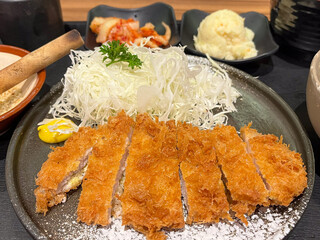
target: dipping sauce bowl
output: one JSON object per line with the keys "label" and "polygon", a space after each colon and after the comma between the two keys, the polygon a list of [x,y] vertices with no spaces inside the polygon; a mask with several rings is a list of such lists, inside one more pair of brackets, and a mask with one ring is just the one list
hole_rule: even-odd
{"label": "dipping sauce bowl", "polygon": [[[37,94],[40,90],[45,80],[46,76],[46,70],[42,70],[38,72],[33,80],[28,78],[26,81],[21,83],[21,98],[16,106],[0,115],[0,135],[7,131],[16,118],[19,116],[22,111],[32,100]],[[0,53],[6,53],[16,55],[20,57],[27,55],[30,52],[24,49],[12,46],[6,45],[0,45]],[[2,56],[6,54],[1,54]]]}

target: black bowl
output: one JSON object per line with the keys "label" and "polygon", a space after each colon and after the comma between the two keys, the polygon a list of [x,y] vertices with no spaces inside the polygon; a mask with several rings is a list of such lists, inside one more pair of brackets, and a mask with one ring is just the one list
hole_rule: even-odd
{"label": "black bowl", "polygon": [[58,0],[0,0],[0,43],[17,47],[32,51],[65,33],[63,23],[60,1]]}
{"label": "black bowl", "polygon": [[[277,51],[279,47],[274,41],[269,28],[269,23],[267,18],[263,15],[259,13],[255,12],[246,12],[239,15],[245,19],[244,25],[253,31],[255,35],[253,41],[255,45],[258,52],[257,56],[241,60],[231,60],[219,59],[212,56],[212,59],[227,63],[227,64],[234,65],[252,62],[266,57],[271,55]],[[188,11],[183,14],[181,25],[181,44],[186,46],[186,52],[196,55],[205,57],[205,54],[195,49],[193,37],[198,34],[198,28],[201,22],[209,13],[194,9]]]}
{"label": "black bowl", "polygon": [[320,1],[283,0],[278,0],[276,1],[272,1],[276,3],[271,9],[271,27],[277,37],[281,38],[282,42],[281,43],[306,51],[313,52],[313,56],[320,48]]}
{"label": "black bowl", "polygon": [[155,3],[146,7],[127,9],[117,8],[104,5],[100,5],[90,10],[88,13],[86,30],[85,47],[89,49],[94,49],[92,48],[102,45],[96,42],[96,34],[90,30],[90,24],[94,17],[116,17],[126,19],[131,18],[140,22],[140,26],[143,26],[145,23],[150,22],[155,26],[155,30],[161,35],[165,34],[165,29],[160,22],[165,22],[169,26],[171,30],[171,37],[169,43],[171,45],[177,45],[180,40],[177,24],[173,8],[170,5],[162,3]]}
{"label": "black bowl", "polygon": [[314,56],[320,49],[320,1],[312,0],[273,0],[271,5],[270,20],[271,29],[273,33],[275,40],[280,46],[280,50],[284,58],[291,62],[304,66],[309,67]]}

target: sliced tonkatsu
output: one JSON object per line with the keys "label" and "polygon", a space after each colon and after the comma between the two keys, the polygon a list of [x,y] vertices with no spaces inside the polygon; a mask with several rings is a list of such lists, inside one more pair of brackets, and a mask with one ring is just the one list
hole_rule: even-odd
{"label": "sliced tonkatsu", "polygon": [[216,155],[214,150],[212,137],[213,137],[212,131],[206,130],[202,130],[189,124],[184,123],[178,125],[178,152],[180,163],[182,190],[187,207],[188,212],[187,221],[188,224],[197,223],[206,223],[219,222],[220,219],[227,219],[232,220],[228,213],[229,209],[229,204],[226,197],[224,185],[221,179],[221,172],[218,166]]}
{"label": "sliced tonkatsu", "polygon": [[179,229],[184,227],[184,223],[179,174],[179,163],[176,146],[176,125],[171,121],[166,123],[162,122],[154,121],[146,114],[139,114],[136,119],[136,123],[131,142],[125,175],[124,191],[121,196],[122,210],[122,224],[130,226],[146,235],[147,239],[165,239],[166,237],[162,229]]}
{"label": "sliced tonkatsu", "polygon": [[94,145],[99,137],[99,131],[96,130],[90,127],[82,127],[68,139],[62,147],[53,148],[53,150],[48,156],[48,160],[44,162],[37,176],[36,183],[37,187],[34,192],[36,199],[36,212],[47,214],[48,208],[58,204],[66,200],[66,193],[72,189],[76,189],[81,183],[86,169],[88,158],[91,153],[93,145]]}
{"label": "sliced tonkatsu", "polygon": [[246,141],[248,150],[252,155],[263,179],[265,181],[269,191],[269,197],[271,204],[288,206],[292,202],[294,198],[302,193],[307,186],[307,174],[300,154],[290,150],[288,146],[282,143],[282,138],[279,138],[272,134],[264,135],[257,132],[257,130],[250,128],[251,124],[240,129],[241,137]]}
{"label": "sliced tonkatsu", "polygon": [[231,208],[236,214],[234,215],[247,224],[247,221],[244,214],[251,215],[255,210],[257,205],[263,205],[267,206],[269,204],[268,199],[268,192],[256,168],[252,157],[246,150],[246,143],[242,141],[234,127],[230,126],[218,125],[213,130],[213,141],[217,156],[219,165],[220,165],[225,181],[226,186],[230,194],[231,200]]}
{"label": "sliced tonkatsu", "polygon": [[82,185],[82,191],[80,197],[77,211],[78,221],[84,222],[89,225],[94,224],[105,226],[110,224],[112,203],[119,186],[119,181],[125,168],[125,162],[128,155],[128,149],[131,139],[134,123],[134,121],[123,112],[121,112],[115,117],[109,117],[107,125],[102,126],[104,134],[104,137],[98,140],[97,144],[93,147],[92,154],[89,158],[87,171],[86,171]]}

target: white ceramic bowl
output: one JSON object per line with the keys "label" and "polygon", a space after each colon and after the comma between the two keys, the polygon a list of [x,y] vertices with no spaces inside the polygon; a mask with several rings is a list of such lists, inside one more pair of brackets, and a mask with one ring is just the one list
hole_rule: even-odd
{"label": "white ceramic bowl", "polygon": [[320,138],[320,50],[314,57],[311,64],[310,69],[307,85],[306,92],[306,98],[307,106],[309,117],[314,129]]}

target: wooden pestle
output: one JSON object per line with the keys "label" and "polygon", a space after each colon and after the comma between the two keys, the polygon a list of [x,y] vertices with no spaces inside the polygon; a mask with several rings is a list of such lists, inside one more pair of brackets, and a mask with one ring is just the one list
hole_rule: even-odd
{"label": "wooden pestle", "polygon": [[16,62],[1,70],[0,71],[0,94],[6,91],[24,80],[33,74],[38,72],[69,53],[71,49],[76,49],[83,45],[84,43],[79,32],[74,29],[55,39],[30,53],[20,59]]}

